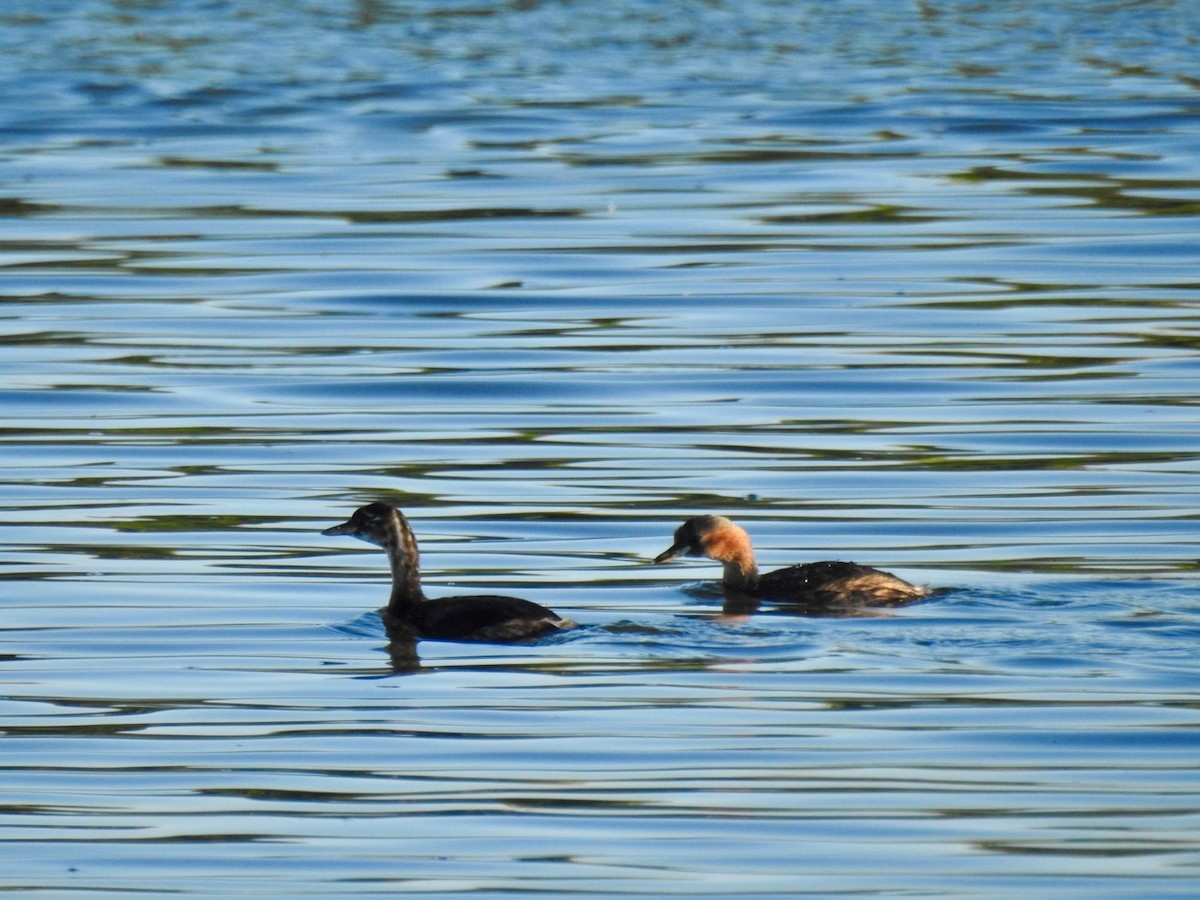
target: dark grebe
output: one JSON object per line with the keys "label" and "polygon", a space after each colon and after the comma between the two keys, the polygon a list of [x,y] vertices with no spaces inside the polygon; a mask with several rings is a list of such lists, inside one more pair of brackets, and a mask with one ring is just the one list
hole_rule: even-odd
{"label": "dark grebe", "polygon": [[357,509],[349,521],[321,531],[325,535],[350,535],[381,547],[388,553],[393,579],[390,601],[383,614],[389,632],[396,626],[410,630],[415,637],[462,641],[512,641],[528,639],[551,632],[574,628],[576,624],[533,602],[513,597],[489,595],[474,595],[429,599],[424,596],[420,583],[418,547],[409,523],[400,511],[381,501]]}
{"label": "dark grebe", "polygon": [[744,596],[820,606],[877,605],[895,605],[928,596],[929,590],[911,584],[889,573],[849,562],[824,561],[792,566],[760,576],[748,534],[726,517],[706,515],[689,519],[675,532],[673,545],[654,559],[654,563],[663,563],[682,555],[708,557],[724,564],[723,586],[726,592]]}

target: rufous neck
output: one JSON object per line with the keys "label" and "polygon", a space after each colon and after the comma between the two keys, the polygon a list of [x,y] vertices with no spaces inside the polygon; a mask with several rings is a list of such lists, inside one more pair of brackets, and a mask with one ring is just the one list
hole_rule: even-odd
{"label": "rufous neck", "polygon": [[723,583],[728,588],[743,590],[753,590],[758,585],[758,569],[749,536],[743,529],[732,523],[728,523],[725,527],[711,534],[706,542],[706,551],[707,555],[722,562],[724,567]]}

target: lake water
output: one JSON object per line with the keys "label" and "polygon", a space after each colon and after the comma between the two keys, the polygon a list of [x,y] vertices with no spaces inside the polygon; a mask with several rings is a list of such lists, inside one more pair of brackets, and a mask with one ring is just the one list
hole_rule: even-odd
{"label": "lake water", "polygon": [[[1200,401],[1200,6],[1189,2],[563,2],[14,0],[0,12],[0,628],[0,890],[39,896],[700,896],[1193,897],[1200,893]],[[764,567],[846,557],[949,591],[917,605],[872,616],[804,619],[769,606],[747,621],[721,620],[714,562],[649,563],[689,514],[730,514],[751,531]],[[428,593],[495,590],[535,599],[582,623],[578,632],[519,647],[431,642],[390,648],[375,610],[387,597],[386,559],[376,548],[318,533],[377,497],[404,508],[421,540]]]}

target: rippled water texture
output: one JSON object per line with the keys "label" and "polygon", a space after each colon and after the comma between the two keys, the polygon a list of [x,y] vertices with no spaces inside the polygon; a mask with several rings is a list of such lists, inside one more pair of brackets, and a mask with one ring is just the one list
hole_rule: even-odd
{"label": "rippled water texture", "polygon": [[[514,2],[14,0],[0,14],[0,890],[60,896],[709,896],[1195,897],[1200,891],[1197,307],[1200,293],[1200,7],[1190,2]],[[686,516],[729,514],[751,531],[764,566],[850,557],[947,590],[925,603],[872,615],[804,618],[770,605],[748,619],[721,618],[714,562],[648,565]],[[318,533],[377,497],[403,507],[421,540],[428,593],[496,590],[536,599],[583,624],[577,632],[527,645],[389,644],[376,610],[387,596],[385,558],[375,547]]]}

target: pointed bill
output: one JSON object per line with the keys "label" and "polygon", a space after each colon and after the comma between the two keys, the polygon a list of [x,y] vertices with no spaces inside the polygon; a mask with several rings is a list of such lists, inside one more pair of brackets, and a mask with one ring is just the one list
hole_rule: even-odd
{"label": "pointed bill", "polygon": [[676,543],[653,559],[653,564],[659,564],[664,563],[674,559],[683,554],[686,549],[686,545]]}

